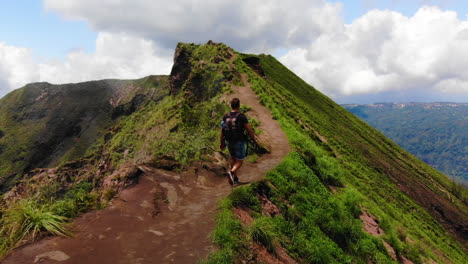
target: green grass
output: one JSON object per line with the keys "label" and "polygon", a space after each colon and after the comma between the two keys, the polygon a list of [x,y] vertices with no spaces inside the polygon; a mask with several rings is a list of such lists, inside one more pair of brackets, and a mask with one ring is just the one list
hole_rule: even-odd
{"label": "green grass", "polygon": [[242,226],[240,222],[236,217],[232,211],[232,205],[230,201],[225,200],[221,205],[216,220],[216,227],[211,236],[213,241],[217,245],[223,245],[218,251],[211,253],[204,262],[212,264],[228,264],[234,262],[234,258],[242,252],[246,250],[243,238],[242,237]]}
{"label": "green grass", "polygon": [[56,235],[69,236],[70,234],[64,224],[67,218],[52,213],[47,205],[38,205],[35,201],[28,199],[24,200],[21,200],[7,210],[2,212],[2,217],[0,221],[1,226],[0,230],[1,238],[0,243],[0,256],[25,239],[29,240],[29,241],[37,239],[42,232],[48,232]]}
{"label": "green grass", "polygon": [[[413,200],[399,190],[392,180],[399,173],[409,174],[414,187],[423,183],[439,195],[447,197],[443,190],[448,190],[453,186],[447,178],[407,153],[381,134],[352,115],[303,81],[270,56],[260,55],[261,65],[268,77],[262,79],[241,60],[249,55],[240,54],[235,63],[239,71],[248,74],[253,89],[259,95],[261,103],[268,107],[287,135],[294,151],[275,169],[267,174],[266,185],[274,186],[269,190],[269,199],[281,209],[281,215],[269,219],[272,227],[268,229],[293,258],[309,263],[394,263],[383,246],[383,239],[393,246],[398,253],[419,264],[429,257],[440,263],[465,263],[467,258],[461,246],[431,215]],[[387,235],[379,237],[373,237],[364,232],[360,218],[361,206],[375,215]],[[249,227],[242,227],[244,245],[252,242],[248,235]],[[454,204],[461,209],[466,207],[461,201],[449,195]],[[265,219],[255,209],[251,215],[255,218]],[[255,187],[246,190],[252,196],[256,195]],[[246,254],[238,254],[234,259],[243,259]],[[232,203],[232,194],[225,203]],[[221,251],[225,250],[222,244],[217,244]],[[248,193],[243,193],[242,197],[249,197]],[[433,254],[436,249],[442,254]],[[221,211],[233,210],[225,207]],[[386,166],[399,169],[390,170]]]}

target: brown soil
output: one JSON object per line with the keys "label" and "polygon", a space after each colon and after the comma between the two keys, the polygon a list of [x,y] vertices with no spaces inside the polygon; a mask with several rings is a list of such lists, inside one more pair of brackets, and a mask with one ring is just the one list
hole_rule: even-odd
{"label": "brown soil", "polygon": [[250,225],[254,220],[252,216],[251,216],[249,211],[244,210],[246,209],[238,208],[234,208],[234,213],[239,220],[240,220],[243,225]]}
{"label": "brown soil", "polygon": [[377,218],[368,212],[364,210],[360,216],[360,219],[363,221],[364,225],[364,230],[368,233],[374,236],[380,236],[385,234],[383,230],[379,226]]}
{"label": "brown soil", "polygon": [[[364,227],[365,232],[369,233],[371,235],[376,237],[381,236],[385,234],[383,230],[380,227],[377,218],[373,215],[371,214],[363,208],[360,209],[362,209],[362,213],[359,218],[363,221]],[[387,251],[393,260],[398,260],[400,264],[401,263],[406,264],[414,264],[412,261],[401,255],[399,256],[398,257],[393,247],[385,241],[383,241],[383,243]]]}
{"label": "brown soil", "polygon": [[[209,236],[215,225],[215,216],[218,201],[232,191],[226,179],[211,171],[197,167],[178,173],[157,169],[147,165],[138,166],[144,172],[138,183],[125,189],[112,201],[111,205],[102,210],[87,213],[77,218],[73,223],[75,238],[49,237],[35,243],[16,249],[3,259],[3,264],[40,263],[98,263],[103,264],[136,263],[193,263],[206,257],[213,248]],[[263,178],[266,172],[274,168],[290,150],[287,138],[276,121],[272,119],[271,112],[259,103],[257,95],[252,91],[243,74],[244,83],[248,86],[233,87],[234,91],[228,98],[239,97],[242,103],[251,107],[250,115],[260,121],[260,128],[263,132],[259,137],[262,142],[269,142],[271,153],[263,155],[254,163],[246,163],[239,171],[239,177],[242,184],[257,181]]]}
{"label": "brown soil", "polygon": [[293,264],[297,263],[296,261],[289,256],[284,248],[280,246],[276,246],[275,249],[276,250],[275,255],[274,255],[267,250],[264,246],[257,243],[253,243],[255,244],[252,247],[252,251],[256,253],[255,254],[254,259],[256,260],[255,263],[281,264]]}

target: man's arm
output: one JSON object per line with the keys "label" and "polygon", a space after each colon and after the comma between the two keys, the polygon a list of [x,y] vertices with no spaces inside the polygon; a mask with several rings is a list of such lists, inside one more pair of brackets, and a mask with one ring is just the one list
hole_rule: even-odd
{"label": "man's arm", "polygon": [[223,128],[221,128],[220,133],[220,149],[223,150],[227,147],[226,146],[224,139],[223,132]]}
{"label": "man's arm", "polygon": [[254,131],[253,130],[250,124],[248,122],[247,124],[246,122],[245,127],[247,130],[251,139],[255,142],[253,143],[257,143],[257,142]]}

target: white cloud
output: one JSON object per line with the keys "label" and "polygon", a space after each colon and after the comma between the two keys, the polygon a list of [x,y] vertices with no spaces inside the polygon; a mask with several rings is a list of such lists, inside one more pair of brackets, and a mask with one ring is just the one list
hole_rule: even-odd
{"label": "white cloud", "polygon": [[274,48],[303,46],[310,43],[324,31],[330,30],[341,21],[341,5],[327,3],[323,0],[301,0],[293,1],[271,0],[239,0],[235,1],[201,0],[147,1],[143,0],[127,1],[103,0],[99,1],[89,0],[45,0],[46,9],[55,11],[70,19],[78,19],[86,21],[97,31],[116,32],[125,32],[138,35],[162,44],[168,48],[173,48],[177,42],[189,42],[204,43],[208,40],[221,41],[237,49],[261,52]]}
{"label": "white cloud", "polygon": [[99,79],[112,78],[129,79],[142,77],[153,74],[169,74],[172,64],[172,51],[165,50],[160,48],[150,41],[123,33],[118,34],[106,33],[99,33],[96,42],[96,49],[94,53],[86,53],[82,51],[74,51],[68,54],[63,61],[50,61],[38,63],[33,60],[33,55],[29,49],[10,46],[0,43],[0,97],[12,90],[31,82],[37,82],[41,81],[55,83],[62,83],[79,82]]}
{"label": "white cloud", "polygon": [[292,50],[280,59],[285,64],[319,89],[335,98],[350,95],[374,93],[395,91],[401,94],[415,90],[435,93],[443,97],[444,94],[458,94],[468,100],[468,34],[468,21],[459,20],[455,12],[441,10],[435,7],[422,7],[413,17],[406,17],[397,12],[373,10],[338,31],[330,31],[323,34],[314,42],[306,47],[298,48]]}
{"label": "white cloud", "polygon": [[99,1],[85,0],[44,0],[45,8],[59,14],[68,19],[77,19],[87,22],[98,34],[95,53],[73,51],[63,60],[34,63],[30,50],[0,45],[0,97],[5,91],[6,84],[11,90],[31,81],[47,81],[55,83],[74,82],[106,78],[136,78],[151,74],[169,73],[175,44],[180,41],[187,42],[203,43],[210,39],[223,42],[240,51],[268,53],[277,50],[289,51],[279,59],[307,81],[334,99],[379,93],[389,95],[394,91],[402,99],[406,93],[409,101],[422,90],[436,100],[444,100],[440,96],[448,95],[468,100],[468,38],[468,20],[460,20],[455,12],[443,11],[434,7],[423,7],[413,16],[407,17],[398,12],[373,10],[348,25],[343,22],[342,5],[338,3],[328,3],[324,0],[302,0],[292,1],[270,0],[207,1],[195,0],[152,1],[142,0],[126,1],[104,0]]}
{"label": "white cloud", "polygon": [[153,74],[169,74],[172,63],[172,54],[165,50],[159,48],[149,41],[122,33],[118,34],[104,33],[99,33],[96,43],[96,53],[90,54],[80,51],[76,51],[67,55],[65,61],[60,61],[43,63],[39,64],[41,80],[56,83],[78,82],[97,79],[114,78],[128,79],[141,77]]}
{"label": "white cloud", "polygon": [[31,50],[26,48],[22,48],[11,46],[0,42],[0,97],[2,96],[11,90],[27,83],[38,79],[38,73],[37,66],[32,59],[32,55]]}

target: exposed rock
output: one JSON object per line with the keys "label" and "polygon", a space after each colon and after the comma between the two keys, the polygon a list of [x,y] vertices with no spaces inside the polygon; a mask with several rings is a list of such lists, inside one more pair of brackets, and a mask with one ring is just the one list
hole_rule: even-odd
{"label": "exposed rock", "polygon": [[216,174],[217,175],[222,175],[226,173],[226,167],[219,164],[209,163],[211,162],[206,162],[202,164],[202,166],[203,168]]}
{"label": "exposed rock", "polygon": [[137,165],[127,163],[123,165],[117,170],[111,174],[105,177],[103,181],[103,193],[109,192],[112,189],[115,193],[120,191],[129,185],[138,183],[138,177],[144,172],[139,169]]}
{"label": "exposed rock", "polygon": [[360,219],[362,220],[364,224],[364,228],[366,232],[374,236],[380,236],[385,234],[383,230],[380,227],[377,218],[365,210],[364,209],[361,215],[360,214]]}
{"label": "exposed rock", "polygon": [[387,251],[392,259],[396,261],[397,259],[397,255],[393,247],[385,241],[383,241],[383,243]]}
{"label": "exposed rock", "polygon": [[166,156],[164,156],[159,159],[152,162],[151,161],[151,166],[165,170],[172,171],[181,167],[181,164],[172,157]]}
{"label": "exposed rock", "polygon": [[178,197],[177,191],[174,185],[171,184],[166,182],[161,182],[159,185],[167,190],[167,193],[168,209],[171,211],[175,210],[177,205]]}
{"label": "exposed rock", "polygon": [[245,225],[249,225],[253,222],[253,218],[247,210],[242,208],[234,208],[234,213],[244,226]]}
{"label": "exposed rock", "polygon": [[289,256],[284,248],[278,245],[275,246],[275,255],[268,251],[264,246],[257,243],[253,243],[255,244],[251,247],[254,253],[253,260],[255,263],[276,264],[292,264],[297,263],[294,259]]}
{"label": "exposed rock", "polygon": [[11,204],[19,199],[25,198],[31,194],[37,193],[42,186],[50,186],[54,184],[64,185],[66,180],[61,177],[58,177],[57,173],[57,169],[53,168],[54,169],[37,169],[33,170],[26,175],[24,180],[18,183],[5,194],[3,198],[7,204]]}
{"label": "exposed rock", "polygon": [[266,76],[263,69],[260,64],[260,59],[257,57],[246,57],[248,58],[244,58],[243,61],[257,73],[261,76],[264,77]]}
{"label": "exposed rock", "polygon": [[279,208],[265,196],[263,195],[258,197],[260,201],[262,206],[262,214],[272,217],[280,214],[281,212]]}
{"label": "exposed rock", "polygon": [[158,236],[164,236],[164,233],[162,232],[150,229],[150,230],[147,231],[151,233],[152,233]]}
{"label": "exposed rock", "polygon": [[52,252],[47,252],[39,255],[35,257],[34,263],[42,262],[42,260],[46,259],[50,259],[50,260],[62,262],[68,260],[70,257],[65,253],[61,251],[50,251]]}
{"label": "exposed rock", "polygon": [[192,69],[190,62],[190,54],[188,49],[184,48],[183,44],[179,43],[176,49],[174,57],[174,64],[171,71],[169,80],[171,88],[170,93],[172,96],[180,92],[183,85],[188,78],[190,73]]}
{"label": "exposed rock", "polygon": [[414,264],[414,262],[413,262],[404,256],[400,256],[400,263],[405,264]]}
{"label": "exposed rock", "polygon": [[113,111],[111,117],[112,115],[112,119],[115,119],[121,116],[127,116],[131,114],[137,110],[139,106],[145,102],[146,95],[140,94],[134,97],[131,101],[131,102],[121,105],[117,106]]}

